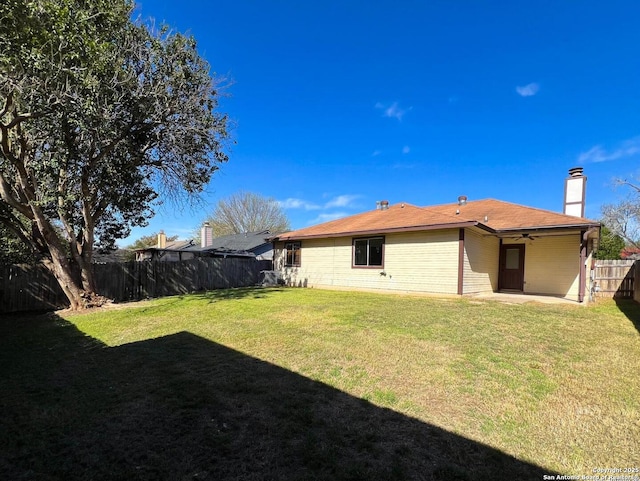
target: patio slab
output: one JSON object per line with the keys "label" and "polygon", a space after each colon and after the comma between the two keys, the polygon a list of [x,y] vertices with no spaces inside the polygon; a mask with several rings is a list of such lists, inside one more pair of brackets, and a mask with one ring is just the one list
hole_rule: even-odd
{"label": "patio slab", "polygon": [[535,302],[549,304],[585,305],[587,304],[586,302],[580,303],[576,301],[564,298],[553,296],[538,295],[517,293],[504,293],[501,292],[497,293],[476,294],[472,297],[485,300],[491,300],[508,303],[519,304],[523,304],[529,302]]}

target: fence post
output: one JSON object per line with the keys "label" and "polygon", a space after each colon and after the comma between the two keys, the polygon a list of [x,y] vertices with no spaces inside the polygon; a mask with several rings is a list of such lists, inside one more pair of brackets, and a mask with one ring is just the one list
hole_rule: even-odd
{"label": "fence post", "polygon": [[636,302],[640,302],[640,260],[636,260],[634,264],[633,271],[634,269],[634,291],[633,298]]}

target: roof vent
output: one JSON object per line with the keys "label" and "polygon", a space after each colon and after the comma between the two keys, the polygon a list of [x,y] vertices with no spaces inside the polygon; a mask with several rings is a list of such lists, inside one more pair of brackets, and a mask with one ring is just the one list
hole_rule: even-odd
{"label": "roof vent", "polygon": [[569,169],[569,176],[572,177],[578,177],[583,175],[583,168],[581,167],[576,167]]}
{"label": "roof vent", "polygon": [[467,203],[467,196],[466,196],[463,195],[458,197],[458,205],[466,205]]}
{"label": "roof vent", "polygon": [[383,210],[388,210],[389,206],[389,202],[387,200],[384,200],[380,201],[380,209]]}

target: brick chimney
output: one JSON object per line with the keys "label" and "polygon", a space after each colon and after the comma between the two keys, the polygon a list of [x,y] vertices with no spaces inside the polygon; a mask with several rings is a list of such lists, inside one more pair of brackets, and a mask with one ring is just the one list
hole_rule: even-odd
{"label": "brick chimney", "polygon": [[164,249],[166,246],[166,234],[161,230],[157,238],[157,248],[162,249]]}
{"label": "brick chimney", "polygon": [[211,226],[208,222],[204,222],[201,228],[200,238],[201,240],[201,247],[203,248],[211,246],[213,243],[213,231]]}
{"label": "brick chimney", "polygon": [[565,181],[564,200],[564,206],[563,210],[564,214],[579,217],[584,217],[585,211],[585,198],[587,177],[583,175],[583,167],[575,167],[570,169],[569,170],[569,177],[567,177]]}

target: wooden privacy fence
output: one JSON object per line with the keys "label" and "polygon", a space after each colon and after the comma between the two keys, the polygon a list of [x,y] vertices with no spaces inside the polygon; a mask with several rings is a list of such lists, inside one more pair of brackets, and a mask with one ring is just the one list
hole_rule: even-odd
{"label": "wooden privacy fence", "polygon": [[640,282],[636,282],[637,272],[640,267],[640,263],[633,260],[596,260],[594,266],[593,278],[594,292],[595,297],[606,298],[633,299],[635,292],[640,286]]}
{"label": "wooden privacy fence", "polygon": [[[227,288],[252,286],[260,282],[260,271],[272,269],[272,261],[259,261],[252,258],[198,258],[179,262],[137,262],[94,264],[94,273],[98,293],[117,302],[133,301],[148,298],[182,294],[198,291]],[[42,266],[13,266],[0,269],[0,312],[9,312],[58,309],[68,306],[67,300],[54,277]]]}

